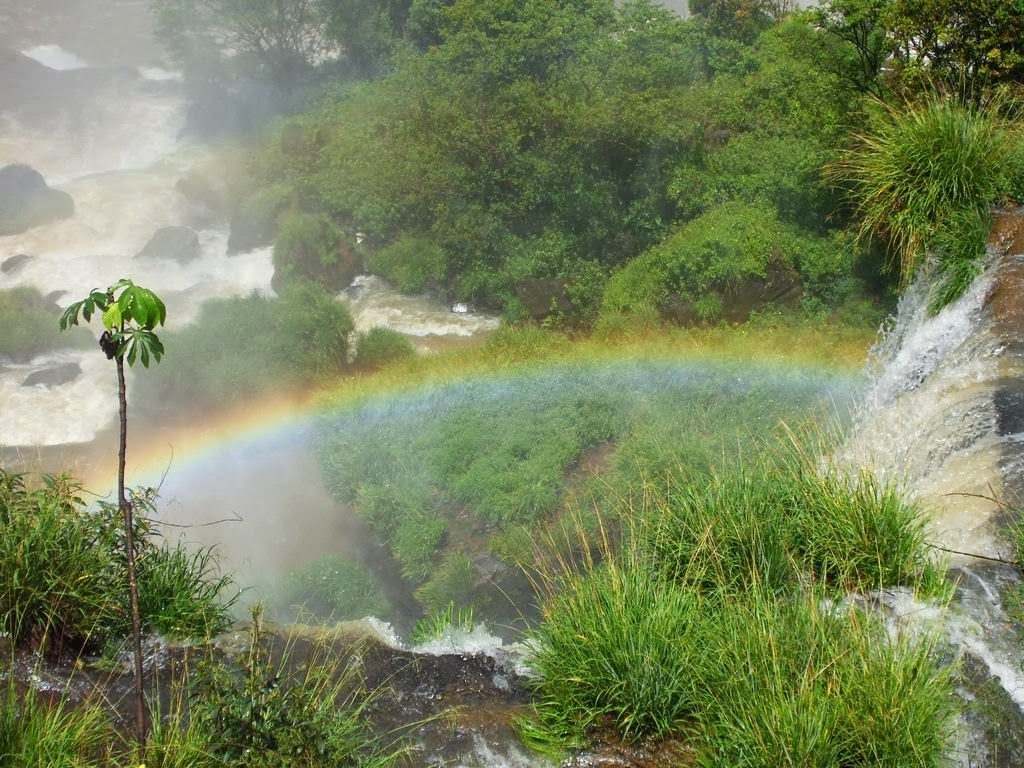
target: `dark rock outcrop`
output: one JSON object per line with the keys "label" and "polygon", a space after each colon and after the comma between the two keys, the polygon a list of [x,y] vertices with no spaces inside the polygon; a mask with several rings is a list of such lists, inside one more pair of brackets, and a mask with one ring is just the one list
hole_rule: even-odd
{"label": "dark rock outcrop", "polygon": [[194,260],[200,256],[200,245],[198,236],[195,231],[187,227],[173,226],[158,229],[144,247],[135,258],[154,258],[174,260],[181,264],[185,264]]}
{"label": "dark rock outcrop", "polygon": [[47,388],[60,386],[77,380],[82,375],[82,370],[79,364],[73,362],[54,366],[49,368],[34,372],[25,379],[21,386],[25,387],[42,386]]}
{"label": "dark rock outcrop", "polygon": [[198,226],[206,226],[226,220],[228,216],[228,194],[223,181],[200,169],[192,169],[176,182],[176,190],[188,201],[190,218]]}
{"label": "dark rock outcrop", "polygon": [[25,264],[34,258],[28,254],[20,253],[12,256],[5,260],[0,266],[0,272],[7,274],[13,274],[22,268]]}
{"label": "dark rock outcrop", "polygon": [[20,164],[12,164],[0,168],[0,236],[18,234],[37,226],[72,216],[74,211],[73,199],[67,193],[50,188],[46,183],[43,176],[29,166]]}
{"label": "dark rock outcrop", "polygon": [[290,284],[297,281],[312,282],[321,285],[329,291],[338,292],[350,286],[356,276],[362,272],[362,259],[348,240],[343,238],[338,242],[332,263],[326,263],[316,254],[292,253],[290,259],[282,266],[275,258],[275,270],[272,279],[272,289],[279,294]]}

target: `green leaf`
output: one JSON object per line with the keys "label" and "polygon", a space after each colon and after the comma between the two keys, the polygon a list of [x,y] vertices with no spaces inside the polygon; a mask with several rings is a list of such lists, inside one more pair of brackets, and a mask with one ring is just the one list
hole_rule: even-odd
{"label": "green leaf", "polygon": [[120,327],[122,320],[122,311],[119,303],[114,303],[109,306],[103,314],[102,319],[104,327],[109,330],[114,330]]}

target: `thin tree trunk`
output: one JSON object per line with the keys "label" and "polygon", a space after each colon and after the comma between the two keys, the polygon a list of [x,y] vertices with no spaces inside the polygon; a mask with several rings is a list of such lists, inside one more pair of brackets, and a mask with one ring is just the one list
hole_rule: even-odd
{"label": "thin tree trunk", "polygon": [[126,497],[125,488],[126,445],[127,429],[127,405],[123,358],[119,354],[115,358],[117,368],[120,415],[120,431],[118,477],[118,495],[119,507],[123,515],[125,530],[125,542],[131,616],[135,686],[135,708],[137,736],[140,748],[145,747],[146,733],[145,706],[143,680],[142,638],[138,591],[135,566],[135,551],[132,508]]}

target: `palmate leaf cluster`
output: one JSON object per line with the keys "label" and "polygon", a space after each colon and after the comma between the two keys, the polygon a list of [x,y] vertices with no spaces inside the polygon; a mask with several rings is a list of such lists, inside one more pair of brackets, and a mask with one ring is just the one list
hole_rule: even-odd
{"label": "palmate leaf cluster", "polygon": [[144,367],[149,367],[150,358],[159,363],[164,353],[164,346],[154,331],[156,327],[164,324],[166,319],[166,306],[155,293],[126,279],[122,279],[105,291],[95,289],[84,299],[70,305],[60,318],[60,327],[62,331],[79,324],[79,316],[88,323],[96,312],[102,313],[102,319],[106,332],[100,342],[109,358],[116,357],[127,360],[130,367],[139,359]]}

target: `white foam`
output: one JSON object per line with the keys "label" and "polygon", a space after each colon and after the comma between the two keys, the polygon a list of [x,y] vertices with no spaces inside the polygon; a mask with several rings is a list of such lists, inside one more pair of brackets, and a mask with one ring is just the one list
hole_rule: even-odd
{"label": "white foam", "polygon": [[88,67],[88,63],[75,54],[64,49],[60,46],[55,44],[44,44],[22,51],[22,54],[51,69],[61,71],[80,69]]}

